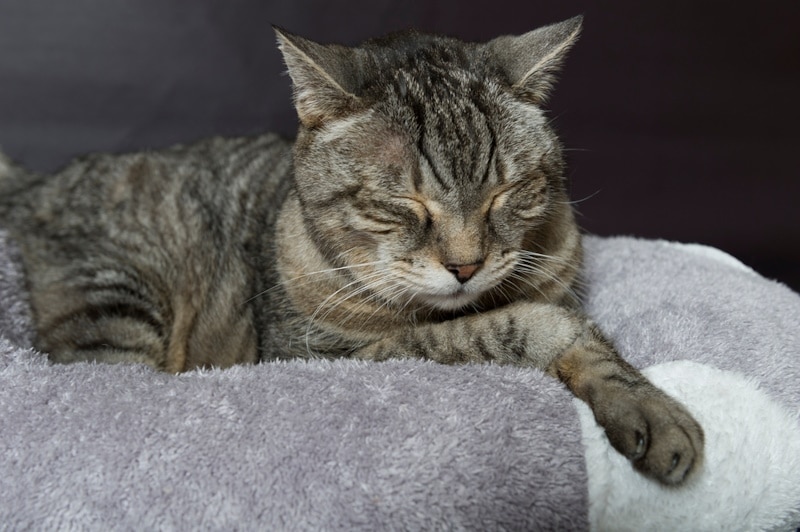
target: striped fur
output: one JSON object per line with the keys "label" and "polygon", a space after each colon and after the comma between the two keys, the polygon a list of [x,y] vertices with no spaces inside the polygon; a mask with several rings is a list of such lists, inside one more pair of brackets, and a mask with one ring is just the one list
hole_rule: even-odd
{"label": "striped fur", "polygon": [[579,309],[580,237],[566,192],[562,148],[540,105],[546,98],[556,69],[577,37],[581,20],[574,19],[525,34],[477,45],[411,31],[368,42],[357,48],[321,45],[278,30],[279,42],[294,84],[300,130],[293,144],[269,134],[252,138],[214,139],[161,151],[118,156],[96,155],[76,161],[54,176],[19,176],[7,160],[0,158],[0,224],[9,228],[22,247],[38,333],[36,346],[57,362],[89,361],[143,363],[168,372],[281,358],[346,356],[371,360],[410,356],[448,363],[490,362],[539,368],[559,378],[580,398],[590,403],[613,443],[639,470],[667,484],[681,483],[702,462],[702,430],[688,413],[626,364]]}

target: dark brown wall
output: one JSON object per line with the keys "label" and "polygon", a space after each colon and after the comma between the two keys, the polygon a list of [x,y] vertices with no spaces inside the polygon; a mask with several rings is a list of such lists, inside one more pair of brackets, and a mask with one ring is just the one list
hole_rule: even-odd
{"label": "dark brown wall", "polygon": [[696,241],[721,247],[771,277],[777,277],[800,289],[800,101],[800,2],[645,2],[632,0],[525,2],[502,0],[433,0],[417,4],[385,0],[356,1],[164,0],[149,2],[138,0],[4,0],[0,5],[0,144],[9,154],[38,169],[53,169],[77,153],[96,150],[120,151],[153,147],[219,133],[234,134],[270,130],[293,134],[295,118],[289,103],[289,85],[274,46],[271,23],[322,41],[351,43],[388,31],[412,26],[472,39],[486,39],[501,33],[517,33],[580,13],[585,15],[585,32],[568,63],[551,104],[551,114],[568,147],[574,198],[580,200],[581,224],[591,232]]}

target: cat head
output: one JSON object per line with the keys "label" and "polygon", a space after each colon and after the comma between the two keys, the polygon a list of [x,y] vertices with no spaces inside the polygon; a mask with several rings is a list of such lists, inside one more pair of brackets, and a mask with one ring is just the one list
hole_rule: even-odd
{"label": "cat head", "polygon": [[558,68],[581,30],[581,16],[518,36],[503,36],[481,44],[410,31],[372,40],[357,47],[319,44],[277,29],[279,44],[294,85],[294,102],[301,123],[295,147],[295,185],[308,229],[325,257],[404,304],[410,301],[442,310],[453,310],[473,304],[511,280],[534,287],[557,275],[552,265],[535,267],[533,257],[550,255],[574,229],[572,214],[564,192],[562,149],[542,110]]}

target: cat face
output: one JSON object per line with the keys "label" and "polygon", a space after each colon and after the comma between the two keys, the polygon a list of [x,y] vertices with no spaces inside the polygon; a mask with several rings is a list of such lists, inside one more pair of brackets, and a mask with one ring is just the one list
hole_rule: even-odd
{"label": "cat face", "polygon": [[[554,58],[539,59],[538,76],[523,67],[511,67],[505,53],[520,45],[505,37],[482,46],[417,34],[404,34],[356,49],[322,47],[294,37],[282,36],[284,53],[295,83],[297,106],[302,125],[295,149],[296,187],[307,225],[321,251],[338,267],[348,268],[358,286],[397,305],[421,305],[448,311],[476,304],[510,279],[524,280],[538,233],[557,218],[552,215],[567,206],[562,182],[563,166],[560,145],[539,106]],[[546,35],[525,35],[543,58],[549,54],[539,48]],[[559,28],[556,33],[574,37],[577,29]],[[524,79],[516,84],[509,81],[516,70]]]}

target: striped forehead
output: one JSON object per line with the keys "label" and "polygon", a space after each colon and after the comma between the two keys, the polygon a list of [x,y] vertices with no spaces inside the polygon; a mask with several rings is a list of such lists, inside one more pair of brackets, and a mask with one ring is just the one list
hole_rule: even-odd
{"label": "striped forehead", "polygon": [[442,73],[434,70],[425,76],[404,77],[402,90],[406,93],[404,99],[414,120],[417,137],[417,147],[435,181],[445,191],[471,189],[496,177],[492,171],[495,147],[495,136],[489,119],[475,92],[475,84],[459,71]]}

